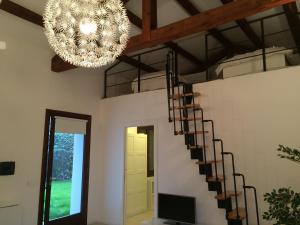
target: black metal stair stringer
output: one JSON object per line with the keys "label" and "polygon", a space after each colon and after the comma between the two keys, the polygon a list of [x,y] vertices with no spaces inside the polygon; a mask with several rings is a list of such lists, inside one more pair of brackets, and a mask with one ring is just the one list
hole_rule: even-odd
{"label": "black metal stair stringer", "polygon": [[[243,219],[246,219],[247,225],[249,224],[248,215],[248,211],[246,189],[253,189],[256,204],[257,224],[259,225],[259,219],[257,199],[257,195],[255,187],[246,185],[244,174],[236,173],[235,168],[234,155],[230,152],[224,152],[224,145],[222,139],[215,139],[215,129],[213,120],[204,120],[204,113],[202,108],[196,107],[195,100],[196,95],[193,91],[193,85],[179,82],[178,75],[178,71],[177,54],[170,52],[167,58],[167,63],[166,67],[167,71],[167,86],[169,117],[169,122],[173,122],[175,135],[180,134],[185,134],[185,144],[187,145],[187,149],[191,152],[191,159],[195,159],[198,160],[199,168],[199,173],[206,176],[209,191],[215,191],[220,197],[216,197],[218,201],[218,207],[226,209],[226,218],[228,222],[228,225],[243,225]],[[208,161],[206,152],[207,150],[205,132],[202,133],[202,146],[199,145],[197,132],[198,130],[197,126],[196,111],[199,111],[201,115],[201,126],[203,132],[206,123],[211,124],[213,149],[213,161]],[[227,192],[227,184],[225,170],[225,155],[230,155],[232,160],[233,173],[234,193]],[[236,181],[236,177],[242,177],[243,183],[245,210],[245,217],[241,212],[239,206],[237,186]],[[218,171],[216,145],[214,145],[219,142],[221,147],[222,167],[222,176],[219,176]],[[232,197],[236,198],[235,199],[236,210],[232,210]],[[176,117],[175,106],[175,101],[179,101],[177,105],[179,117]],[[180,125],[180,131],[177,130],[176,118]],[[189,117],[191,110],[193,119]],[[171,118],[171,111],[173,111],[173,118]],[[190,130],[192,125],[194,129]]]}

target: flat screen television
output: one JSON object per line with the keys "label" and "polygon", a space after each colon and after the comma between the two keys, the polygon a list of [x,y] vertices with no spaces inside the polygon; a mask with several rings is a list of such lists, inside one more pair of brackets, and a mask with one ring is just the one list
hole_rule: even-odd
{"label": "flat screen television", "polygon": [[194,224],[196,223],[196,201],[194,197],[181,196],[175,195],[165,194],[159,193],[158,198],[158,217],[161,219],[165,219],[170,221],[171,222],[183,223]]}

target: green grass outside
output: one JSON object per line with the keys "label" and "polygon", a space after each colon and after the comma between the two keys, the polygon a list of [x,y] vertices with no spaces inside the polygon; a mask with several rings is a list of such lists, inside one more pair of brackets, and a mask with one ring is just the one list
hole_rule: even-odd
{"label": "green grass outside", "polygon": [[70,211],[71,193],[71,189],[72,183],[71,185],[71,180],[67,181],[54,181],[52,182],[51,191],[50,212],[50,216],[49,214],[50,220],[51,220],[70,215]]}

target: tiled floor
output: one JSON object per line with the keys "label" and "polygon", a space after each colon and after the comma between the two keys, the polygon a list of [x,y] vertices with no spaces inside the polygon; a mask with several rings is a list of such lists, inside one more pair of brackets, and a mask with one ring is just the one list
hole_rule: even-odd
{"label": "tiled floor", "polygon": [[152,220],[153,216],[153,211],[147,211],[147,212],[139,214],[135,216],[127,218],[126,221],[126,225],[140,225],[144,223],[145,224],[147,222]]}

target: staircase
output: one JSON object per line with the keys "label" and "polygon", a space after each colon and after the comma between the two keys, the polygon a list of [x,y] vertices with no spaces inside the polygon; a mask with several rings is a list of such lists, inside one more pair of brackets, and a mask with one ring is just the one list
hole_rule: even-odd
{"label": "staircase", "polygon": [[[206,181],[208,185],[208,190],[212,192],[217,192],[215,197],[218,207],[225,210],[225,215],[229,225],[236,225],[249,224],[248,213],[247,190],[253,190],[256,209],[256,217],[257,225],[260,225],[258,210],[256,187],[246,185],[245,176],[237,172],[235,166],[235,158],[233,153],[225,151],[222,139],[215,137],[215,131],[214,120],[204,118],[204,112],[200,105],[195,103],[195,99],[202,95],[193,91],[193,85],[180,82],[178,78],[178,62],[176,52],[169,52],[167,56],[166,74],[168,102],[169,122],[174,124],[174,135],[184,136],[186,146],[190,153],[192,160],[197,160],[196,164],[199,166],[199,173],[206,177]],[[208,145],[208,133],[211,133],[212,139],[212,148],[210,149]],[[242,190],[238,190],[237,183],[237,179],[241,179],[243,183]],[[232,167],[232,174],[226,174],[226,167]],[[233,190],[230,190],[228,184],[231,179],[233,183]],[[232,160],[229,166],[225,162],[227,156]],[[243,205],[240,201],[243,196]],[[217,153],[217,147],[221,148]]]}

